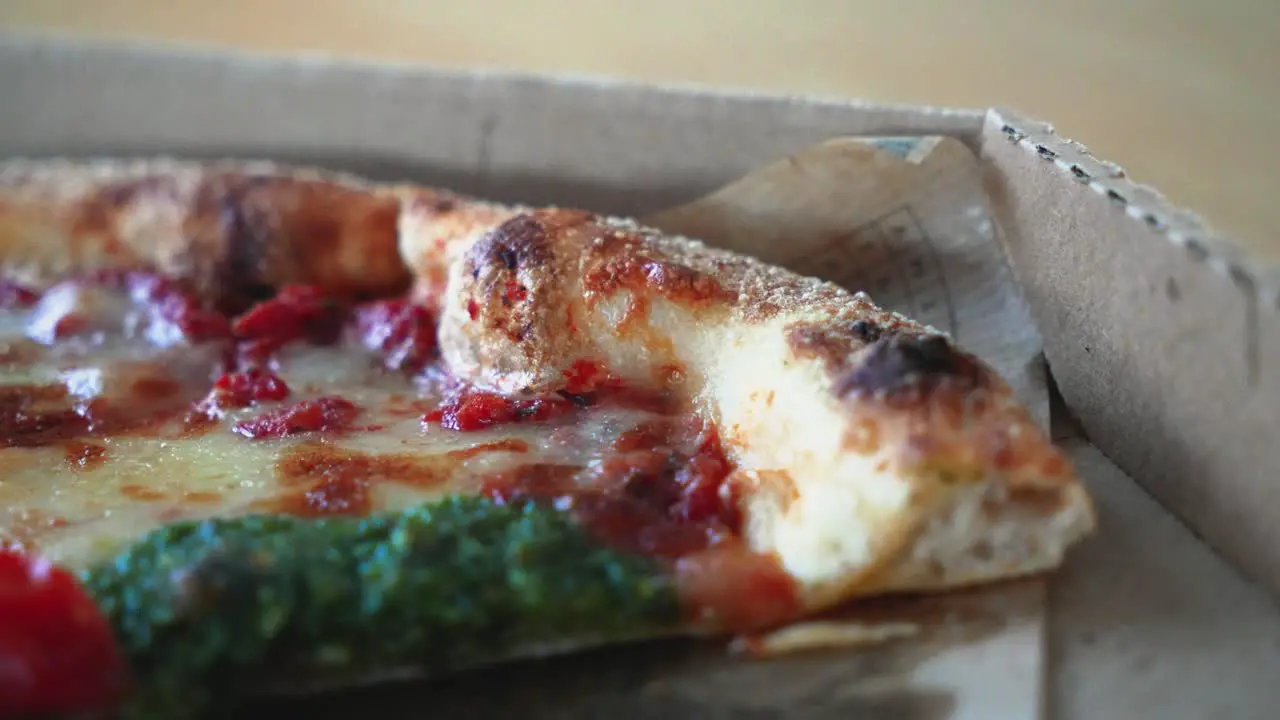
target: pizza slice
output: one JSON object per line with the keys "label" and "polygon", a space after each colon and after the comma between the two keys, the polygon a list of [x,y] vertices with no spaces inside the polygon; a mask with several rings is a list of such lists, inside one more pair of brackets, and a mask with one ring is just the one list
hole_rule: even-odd
{"label": "pizza slice", "polygon": [[0,667],[0,709],[9,715],[75,711],[106,702],[127,717],[198,716],[265,692],[329,688],[411,674],[449,673],[522,657],[658,636],[739,634],[774,629],[863,596],[951,589],[1050,570],[1094,524],[1092,505],[1070,466],[988,366],[934,330],[876,307],[869,297],[622,219],[572,209],[508,207],[440,191],[261,163],[152,161],[9,162],[0,167],[0,539]]}

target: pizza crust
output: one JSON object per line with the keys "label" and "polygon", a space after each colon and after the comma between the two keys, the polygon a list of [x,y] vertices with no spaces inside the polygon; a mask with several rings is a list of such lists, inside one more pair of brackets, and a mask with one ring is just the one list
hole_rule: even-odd
{"label": "pizza crust", "polygon": [[394,293],[407,287],[411,279],[397,249],[400,200],[348,175],[280,167],[266,162],[227,162],[200,164],[169,160],[13,161],[0,164],[0,272],[37,285],[71,274],[143,264],[171,277],[187,280],[205,297],[239,306],[270,288],[293,283],[315,284],[340,294],[357,296]]}
{"label": "pizza crust", "polygon": [[[1067,547],[1093,528],[1093,507],[1066,460],[1018,404],[1010,388],[982,361],[956,348],[937,331],[874,306],[869,298],[685,238],[669,237],[626,220],[555,208],[498,214],[487,204],[477,211],[455,205],[441,222],[454,234],[444,253],[422,253],[418,261],[429,267],[434,257],[448,263],[440,338],[448,367],[475,383],[507,393],[543,392],[563,386],[566,371],[580,358],[597,359],[626,380],[658,382],[676,373],[679,391],[719,424],[740,469],[737,483],[747,519],[747,539],[756,550],[779,553],[787,570],[800,582],[808,609],[821,609],[856,596],[906,590],[935,590],[1047,570],[1059,564]],[[429,233],[429,217],[413,223]]]}
{"label": "pizza crust", "polygon": [[1052,569],[1095,522],[1089,498],[1067,462],[990,368],[930,328],[876,307],[867,297],[683,237],[670,237],[627,220],[567,209],[506,207],[427,188],[376,185],[352,177],[257,163],[103,162],[12,162],[0,166],[0,272],[41,283],[72,273],[140,264],[186,280],[211,301],[234,303],[288,283],[310,283],[351,295],[389,294],[413,284],[416,297],[440,310],[440,344],[450,373],[509,394],[561,389],[574,362],[589,359],[624,379],[663,384],[717,424],[738,470],[730,484],[745,516],[747,541],[758,551],[776,553],[799,584],[805,609],[819,610],[854,597],[901,590],[938,590]]}

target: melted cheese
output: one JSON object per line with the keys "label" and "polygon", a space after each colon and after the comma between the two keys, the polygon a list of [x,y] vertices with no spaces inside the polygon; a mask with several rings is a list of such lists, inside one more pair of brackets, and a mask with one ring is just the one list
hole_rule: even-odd
{"label": "melted cheese", "polygon": [[[370,511],[405,508],[450,493],[475,493],[484,478],[519,464],[544,463],[590,466],[618,436],[652,416],[640,410],[606,407],[557,422],[507,425],[474,432],[457,432],[421,423],[422,414],[439,400],[437,388],[382,368],[376,357],[358,348],[292,344],[279,353],[279,375],[292,390],[287,399],[221,412],[211,426],[188,431],[174,406],[189,408],[210,390],[218,357],[216,346],[175,346],[162,348],[108,335],[84,342],[29,348],[23,337],[30,327],[19,312],[0,311],[0,348],[24,346],[24,351],[0,363],[0,391],[23,392],[35,385],[61,387],[66,396],[52,401],[53,409],[72,412],[95,400],[133,410],[150,401],[170,411],[158,426],[116,434],[88,432],[79,437],[25,447],[10,446],[10,439],[0,438],[0,539],[34,546],[55,562],[78,568],[101,559],[149,531],[180,519],[235,516],[274,508],[291,499],[305,503],[306,493],[338,474],[363,486]],[[233,431],[236,423],[296,402],[334,394],[362,408],[350,432],[310,432],[281,438],[251,439]],[[138,397],[139,377],[167,381],[173,386],[162,399]]]}

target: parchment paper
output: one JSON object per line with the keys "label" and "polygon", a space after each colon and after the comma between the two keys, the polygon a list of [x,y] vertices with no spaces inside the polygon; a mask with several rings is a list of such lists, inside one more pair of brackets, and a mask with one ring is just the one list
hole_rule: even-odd
{"label": "parchment paper", "polygon": [[[857,604],[836,621],[904,624],[915,629],[904,638],[864,647],[829,650],[760,661],[734,656],[723,642],[663,641],[505,665],[431,683],[384,687],[259,707],[250,716],[266,718],[301,712],[314,718],[411,717],[676,719],[681,718],[802,718],[924,720],[978,720],[1036,718],[1041,715],[1046,593],[1043,579],[1030,579],[950,596]],[[877,303],[926,322],[993,364],[1011,383],[1036,417],[1048,428],[1049,404],[1038,336],[1007,268],[981,183],[979,163],[966,146],[950,137],[835,139],[761,169],[711,195],[643,219],[670,232],[696,237],[869,293]]]}

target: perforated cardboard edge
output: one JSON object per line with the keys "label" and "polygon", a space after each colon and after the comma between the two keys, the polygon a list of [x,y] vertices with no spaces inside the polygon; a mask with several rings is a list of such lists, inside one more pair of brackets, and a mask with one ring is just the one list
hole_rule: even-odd
{"label": "perforated cardboard edge", "polygon": [[1131,181],[1118,166],[1094,158],[1082,145],[1057,136],[1051,126],[996,108],[987,113],[982,151],[989,168],[987,183],[1013,267],[1044,337],[1046,357],[1063,397],[1092,442],[1217,550],[1276,595],[1280,595],[1280,528],[1271,513],[1280,503],[1280,447],[1274,432],[1280,425],[1280,381],[1270,369],[1280,358],[1280,318],[1276,269],[1255,264],[1231,239],[1215,232],[1192,213],[1175,207],[1153,189]]}

